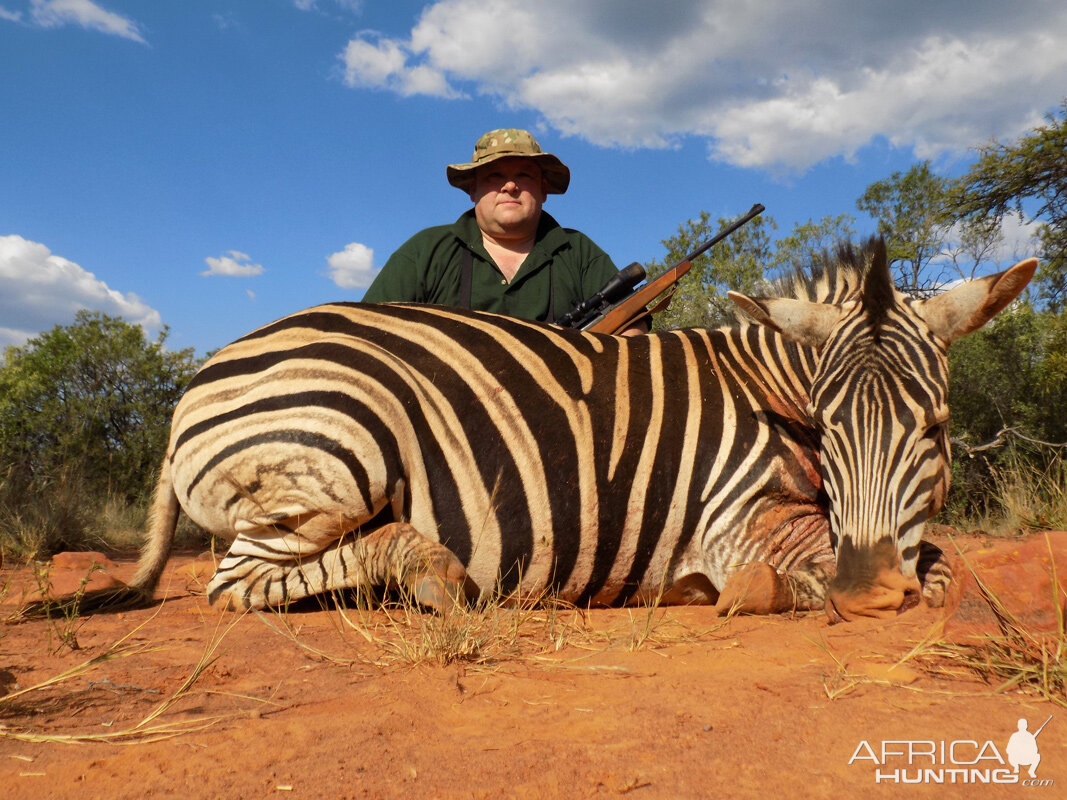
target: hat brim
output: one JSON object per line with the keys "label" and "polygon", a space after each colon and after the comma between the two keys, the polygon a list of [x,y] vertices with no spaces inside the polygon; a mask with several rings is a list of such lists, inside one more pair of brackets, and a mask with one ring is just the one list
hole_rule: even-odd
{"label": "hat brim", "polygon": [[547,184],[546,192],[550,194],[564,194],[569,186],[570,174],[569,168],[554,155],[549,153],[532,154],[498,153],[475,163],[449,164],[446,170],[448,182],[452,185],[469,194],[473,186],[477,168],[502,158],[524,158],[537,161]]}

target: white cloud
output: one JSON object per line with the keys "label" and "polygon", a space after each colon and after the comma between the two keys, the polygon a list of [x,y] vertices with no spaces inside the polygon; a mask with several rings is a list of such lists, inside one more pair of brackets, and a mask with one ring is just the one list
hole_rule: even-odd
{"label": "white cloud", "polygon": [[347,85],[445,99],[480,93],[495,97],[506,107],[534,109],[555,129],[605,146],[666,147],[692,135],[706,140],[710,157],[736,165],[782,172],[799,171],[830,157],[849,157],[878,139],[912,151],[918,158],[953,156],[994,137],[1012,138],[1041,122],[1041,115],[1060,101],[1067,67],[1067,5],[1045,1],[932,3],[904,0],[858,4],[832,0],[768,0],[754,5],[719,0],[542,0],[534,7],[505,0],[439,0],[425,7],[405,38],[361,31],[341,53]]}
{"label": "white cloud", "polygon": [[0,345],[21,344],[31,337],[58,324],[72,323],[77,310],[84,309],[97,310],[152,330],[160,328],[161,315],[134,294],[116,291],[74,262],[51,253],[49,247],[16,235],[0,236],[0,319],[4,320],[0,332]]}
{"label": "white cloud", "polygon": [[331,280],[339,287],[345,289],[364,289],[368,287],[375,276],[372,249],[360,243],[353,242],[346,245],[344,250],[334,253],[327,258],[329,267],[328,274]]}
{"label": "white cloud", "polygon": [[218,30],[224,31],[241,26],[233,12],[220,13],[219,11],[212,14],[212,19]]}
{"label": "white cloud", "polygon": [[405,97],[419,94],[447,98],[456,98],[464,95],[449,86],[442,72],[425,64],[408,64],[413,55],[407,46],[395,40],[379,38],[368,32],[350,41],[341,57],[344,64],[344,79],[347,86],[390,90]]}
{"label": "white cloud", "polygon": [[0,5],[0,19],[1,19],[13,22],[19,22],[22,20],[22,16],[21,12],[15,11],[14,12],[7,9]]}
{"label": "white cloud", "polygon": [[999,246],[998,257],[1000,261],[1010,261],[1015,262],[1033,256],[1039,251],[1040,245],[1038,235],[1042,223],[1031,220],[1027,220],[1012,212],[1008,212],[1003,218],[1001,224],[1001,234],[1003,238]]}
{"label": "white cloud", "polygon": [[234,250],[230,250],[228,255],[217,257],[206,257],[205,261],[210,268],[201,272],[201,276],[221,275],[239,277],[250,277],[264,273],[264,267],[260,264],[251,262],[251,257],[244,253]]}
{"label": "white cloud", "polygon": [[[342,10],[357,14],[362,12],[364,3],[363,0],[332,0],[332,4],[337,6]],[[293,5],[298,9],[302,11],[307,11],[322,10],[319,4],[319,0],[293,0]],[[329,4],[329,0],[322,0],[324,5]]]}
{"label": "white cloud", "polygon": [[71,24],[128,39],[145,44],[139,24],[119,14],[105,10],[90,0],[31,0],[30,16],[38,26],[48,28],[59,27]]}

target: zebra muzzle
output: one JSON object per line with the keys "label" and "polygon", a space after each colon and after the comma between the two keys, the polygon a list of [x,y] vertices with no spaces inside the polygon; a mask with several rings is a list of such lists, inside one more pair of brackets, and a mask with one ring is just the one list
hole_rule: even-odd
{"label": "zebra muzzle", "polygon": [[850,621],[861,618],[891,618],[918,605],[921,599],[921,586],[916,578],[908,579],[895,569],[885,569],[878,573],[873,584],[869,587],[853,589],[832,589],[827,593],[826,610],[832,622]]}
{"label": "zebra muzzle", "polygon": [[895,541],[890,537],[884,537],[871,546],[854,546],[850,539],[843,538],[839,547],[837,573],[827,592],[826,611],[833,622],[849,621],[860,618],[890,618],[917,605],[921,598],[921,585],[916,577],[908,578],[901,573]]}

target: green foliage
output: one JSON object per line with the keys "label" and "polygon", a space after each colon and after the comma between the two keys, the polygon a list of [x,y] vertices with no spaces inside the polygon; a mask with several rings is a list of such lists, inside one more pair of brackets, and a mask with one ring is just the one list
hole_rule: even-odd
{"label": "green foliage", "polygon": [[71,326],[57,326],[19,347],[8,347],[0,371],[0,535],[23,543],[15,549],[31,549],[34,541],[48,550],[71,544],[108,503],[141,504],[149,498],[165,448],[172,409],[198,365],[191,349],[174,352],[165,351],[166,329],[151,343],[139,327],[99,313],[80,311]]}
{"label": "green foliage", "polygon": [[1044,473],[1061,457],[1062,449],[1052,446],[1067,441],[1067,363],[1067,314],[1035,310],[1029,303],[1019,302],[1002,312],[985,327],[954,343],[949,352],[951,382],[949,403],[952,410],[951,437],[956,444],[951,513],[959,517],[988,517],[1010,505],[1010,476],[1030,472]]}
{"label": "green foliage", "polygon": [[[724,293],[728,290],[751,292],[762,282],[765,265],[770,262],[772,255],[770,232],[777,227],[772,218],[764,215],[755,218],[704,254],[693,261],[690,271],[678,282],[676,293],[670,307],[656,316],[654,324],[656,330],[690,327],[718,327],[734,320],[734,307]],[[679,226],[678,234],[662,242],[667,251],[662,261],[654,260],[645,264],[650,280],[679,262],[732,221],[721,218],[712,225],[709,212],[702,211],[698,220],[690,220]]]}
{"label": "green foliage", "polygon": [[906,173],[896,172],[888,179],[871,184],[857,202],[857,207],[876,220],[879,234],[885,238],[890,265],[897,270],[899,286],[915,291],[924,287],[925,274],[930,261],[942,251],[949,227],[941,209],[948,182],[932,172],[928,160],[912,166]]}
{"label": "green foliage", "polygon": [[967,174],[954,184],[947,199],[949,214],[972,220],[1001,220],[1009,211],[1041,223],[1038,234],[1041,247],[1042,269],[1039,277],[1043,296],[1054,308],[1061,308],[1067,299],[1067,154],[1067,98],[1061,102],[1058,115],[1049,115],[1045,123],[1010,145],[993,142],[978,149],[980,158]]}
{"label": "green foliage", "polygon": [[[840,243],[855,238],[854,218],[846,214],[798,223],[789,234],[772,243],[770,233],[778,228],[773,218],[765,214],[754,219],[693,262],[691,270],[678,284],[678,289],[669,309],[656,315],[654,328],[660,330],[687,327],[717,327],[730,324],[736,317],[734,305],[726,297],[727,290],[758,294],[770,292],[769,281],[801,271],[807,271]],[[679,226],[678,234],[662,242],[667,252],[662,260],[653,260],[645,265],[650,278],[663,273],[721,230],[730,220],[721,218],[713,225],[708,212],[702,210],[698,220],[691,220]]]}
{"label": "green foliage", "polygon": [[953,188],[952,182],[933,173],[927,160],[903,172],[895,172],[888,179],[871,184],[857,202],[857,207],[871,215],[877,222],[878,234],[885,238],[890,264],[895,273],[898,287],[908,293],[926,295],[934,293],[940,285],[956,278],[972,279],[984,263],[990,261],[1002,239],[1000,220],[977,215],[962,219],[952,213],[948,204]]}
{"label": "green foliage", "polygon": [[993,439],[1001,428],[1035,420],[1036,411],[1033,401],[1034,376],[1040,362],[1037,349],[1040,336],[1038,327],[1039,317],[1029,305],[1021,304],[1017,308],[1005,310],[985,327],[955,342],[949,351],[950,373],[952,380],[949,402],[953,415],[952,435],[971,444],[979,444]]}
{"label": "green foliage", "polygon": [[846,214],[833,217],[826,217],[818,222],[809,219],[807,223],[798,223],[790,234],[777,241],[771,269],[780,276],[792,275],[799,271],[810,271],[812,265],[820,263],[826,254],[832,253],[840,243],[855,239],[854,218]]}
{"label": "green foliage", "polygon": [[857,202],[857,207],[871,215],[877,222],[878,234],[885,238],[890,264],[896,276],[896,283],[902,291],[923,296],[935,293],[941,285],[957,278],[972,279],[995,258],[997,249],[1003,240],[1000,218],[977,214],[963,217],[953,211],[951,200],[956,190],[952,181],[934,174],[927,160],[903,172],[895,172],[887,179],[871,184]]}

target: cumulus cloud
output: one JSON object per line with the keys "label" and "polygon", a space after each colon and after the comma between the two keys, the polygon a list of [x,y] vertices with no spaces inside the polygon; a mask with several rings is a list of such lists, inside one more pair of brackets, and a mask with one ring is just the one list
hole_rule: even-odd
{"label": "cumulus cloud", "polygon": [[30,17],[35,24],[41,27],[50,28],[73,25],[128,39],[145,44],[139,24],[119,14],[106,10],[90,0],[31,0]]}
{"label": "cumulus cloud", "polygon": [[0,236],[0,321],[0,345],[22,344],[29,338],[58,324],[70,324],[79,309],[97,310],[152,330],[161,326],[160,314],[134,294],[116,291],[74,262],[54,254],[43,244],[15,235]]}
{"label": "cumulus cloud", "polygon": [[251,257],[244,253],[234,250],[230,250],[227,255],[216,257],[206,257],[205,262],[210,268],[201,272],[201,276],[221,275],[239,277],[251,277],[264,273],[264,267],[260,264],[251,262]]}
{"label": "cumulus cloud", "polygon": [[345,250],[334,253],[327,258],[329,267],[328,274],[331,280],[339,287],[345,289],[365,289],[369,286],[375,275],[373,260],[373,250],[362,244],[353,242],[345,246]]}
{"label": "cumulus cloud", "polygon": [[1014,212],[1009,212],[1002,218],[1000,232],[1002,237],[995,255],[1000,263],[1009,262],[1013,263],[1035,255],[1040,249],[1039,234],[1043,224],[1037,221],[1024,219]]}
{"label": "cumulus cloud", "polygon": [[344,81],[348,86],[391,90],[405,97],[419,94],[447,98],[457,98],[464,95],[450,86],[442,72],[426,64],[412,63],[413,53],[409,47],[395,40],[381,38],[370,32],[366,32],[349,42],[342,56],[344,64]]}
{"label": "cumulus cloud", "polygon": [[720,0],[583,0],[542,0],[535,7],[506,0],[439,0],[426,6],[405,37],[360,31],[341,53],[345,82],[353,87],[446,98],[485,93],[506,106],[536,110],[556,130],[607,146],[669,147],[692,135],[706,140],[710,158],[740,166],[798,172],[831,156],[848,158],[877,139],[913,151],[920,159],[954,155],[994,137],[1011,138],[1034,126],[1063,96],[1062,74],[1067,73],[1067,6],[1036,0],[1019,0],[1009,6],[988,0],[966,3],[921,3],[916,0],[859,4],[830,0],[767,0],[756,5]]}

